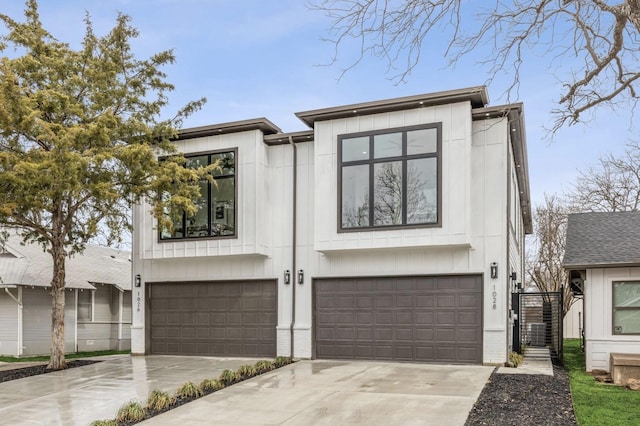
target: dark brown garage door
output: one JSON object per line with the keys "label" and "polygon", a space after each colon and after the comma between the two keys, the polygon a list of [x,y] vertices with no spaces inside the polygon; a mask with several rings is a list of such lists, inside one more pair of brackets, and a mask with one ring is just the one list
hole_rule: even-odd
{"label": "dark brown garage door", "polygon": [[276,356],[276,337],[277,289],[275,281],[257,281],[255,282],[199,282],[177,283],[153,283],[149,284],[148,316],[149,344],[150,352],[154,354],[181,355],[271,357]]}
{"label": "dark brown garage door", "polygon": [[314,280],[315,328],[315,349],[317,358],[418,361],[448,363],[482,363],[482,278],[478,276],[449,276],[427,277],[413,277],[340,279],[326,279]]}

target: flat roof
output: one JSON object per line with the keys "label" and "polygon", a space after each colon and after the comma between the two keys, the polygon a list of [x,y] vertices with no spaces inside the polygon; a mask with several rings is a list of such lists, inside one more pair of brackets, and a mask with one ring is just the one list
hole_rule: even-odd
{"label": "flat roof", "polygon": [[465,101],[470,101],[473,108],[480,108],[486,106],[489,101],[486,85],[467,88],[396,98],[340,106],[306,111],[296,113],[297,117],[310,127],[313,127],[316,121],[320,121],[380,113],[397,111],[419,107],[423,107],[446,104]]}
{"label": "flat roof", "polygon": [[263,118],[257,118],[223,123],[191,128],[182,129],[178,131],[178,140],[183,140],[214,135],[234,133],[244,131],[259,130],[266,135],[282,133],[282,130],[268,119]]}

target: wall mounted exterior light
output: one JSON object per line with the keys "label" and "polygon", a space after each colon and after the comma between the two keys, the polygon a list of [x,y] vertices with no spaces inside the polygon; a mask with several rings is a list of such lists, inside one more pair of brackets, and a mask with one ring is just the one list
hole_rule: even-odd
{"label": "wall mounted exterior light", "polygon": [[498,278],[498,266],[497,262],[492,262],[490,265],[490,275],[492,279],[494,279]]}
{"label": "wall mounted exterior light", "polygon": [[135,287],[140,287],[141,285],[141,276],[140,274],[136,274],[135,277]]}
{"label": "wall mounted exterior light", "polygon": [[297,276],[298,284],[303,284],[304,282],[304,272],[301,268],[298,272]]}
{"label": "wall mounted exterior light", "polygon": [[284,284],[290,284],[290,278],[291,278],[290,274],[290,270],[285,270],[284,275]]}

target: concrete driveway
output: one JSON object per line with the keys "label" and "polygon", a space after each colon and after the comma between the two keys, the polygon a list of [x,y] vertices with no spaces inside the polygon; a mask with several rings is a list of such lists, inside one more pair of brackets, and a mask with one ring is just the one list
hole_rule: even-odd
{"label": "concrete driveway", "polygon": [[256,363],[256,359],[157,356],[140,357],[118,356],[106,360],[100,363],[42,375],[0,383],[0,425],[71,425],[88,426],[93,420],[113,419],[121,405],[133,399],[144,402],[151,390],[161,390],[171,393],[179,386],[188,381],[200,382],[203,378],[217,378],[224,369],[236,370],[240,365]]}
{"label": "concrete driveway", "polygon": [[178,425],[182,426],[210,424],[223,425],[446,425],[463,425],[473,405],[494,368],[478,366],[456,366],[371,362],[313,361],[300,361],[272,372],[232,386],[143,422],[144,426],[163,425]]}

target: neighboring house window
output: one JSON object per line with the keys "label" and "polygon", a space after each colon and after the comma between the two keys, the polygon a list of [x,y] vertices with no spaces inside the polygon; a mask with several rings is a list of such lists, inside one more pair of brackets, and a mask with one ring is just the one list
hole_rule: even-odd
{"label": "neighboring house window", "polygon": [[78,311],[77,313],[78,321],[92,321],[93,317],[93,291],[87,289],[78,291]]}
{"label": "neighboring house window", "polygon": [[340,230],[376,227],[413,226],[436,225],[440,224],[440,211],[441,123],[431,124],[372,132],[343,135],[338,137],[339,173],[339,212]]}
{"label": "neighboring house window", "polygon": [[192,217],[184,214],[174,220],[173,231],[163,230],[160,234],[161,240],[201,238],[225,236],[234,236],[236,232],[236,196],[235,167],[236,151],[227,151],[189,156],[185,156],[187,160],[187,167],[193,167],[206,166],[212,164],[218,160],[221,169],[214,172],[214,178],[215,184],[205,181],[200,182],[200,197],[194,201],[199,210]]}
{"label": "neighboring house window", "polygon": [[636,334],[640,334],[640,281],[613,281],[613,335]]}

